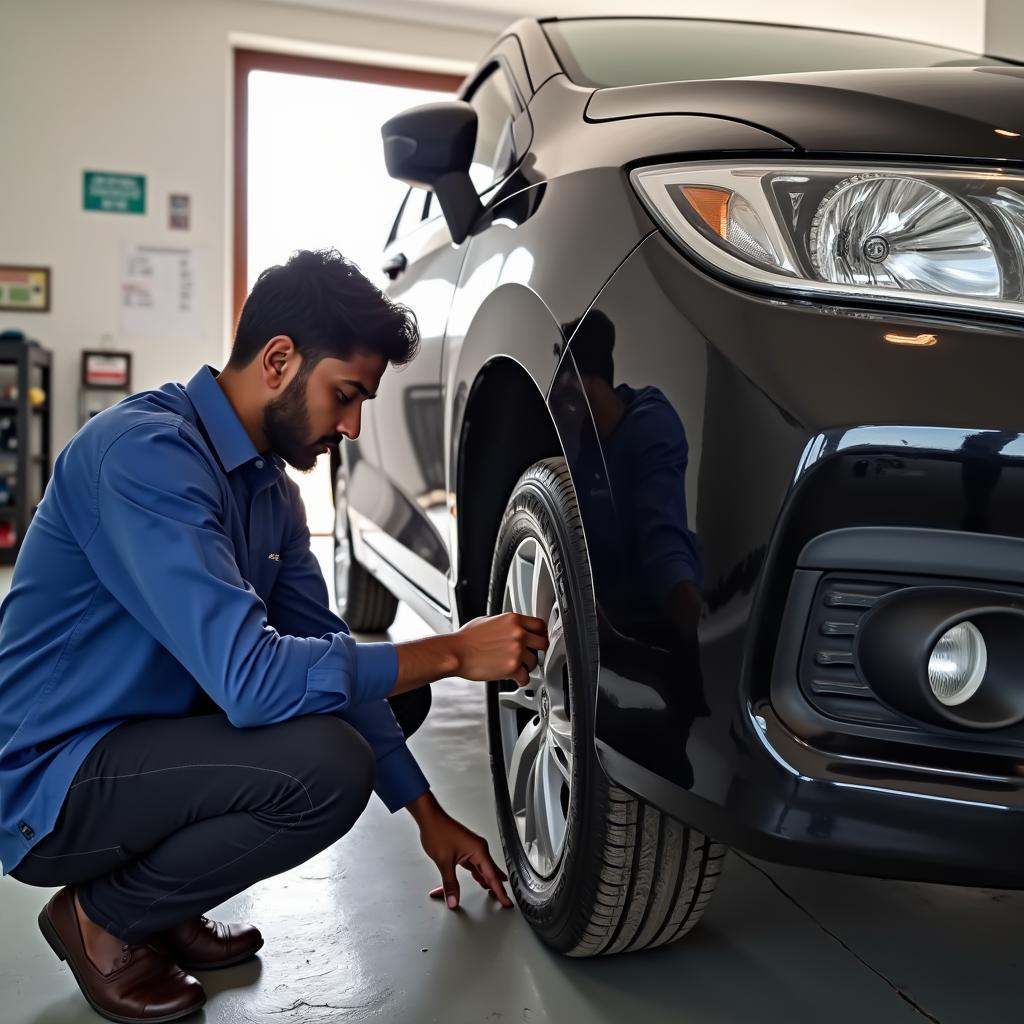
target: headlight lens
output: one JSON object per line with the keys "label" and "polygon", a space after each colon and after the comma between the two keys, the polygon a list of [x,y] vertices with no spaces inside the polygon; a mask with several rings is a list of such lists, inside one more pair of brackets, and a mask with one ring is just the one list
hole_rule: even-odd
{"label": "headlight lens", "polygon": [[853,176],[833,188],[820,203],[810,226],[809,247],[811,262],[821,279],[843,284],[872,285],[921,291],[999,297],[1001,293],[1000,271],[992,243],[975,215],[960,200],[931,184],[906,177],[882,174]]}
{"label": "headlight lens", "polygon": [[843,167],[834,165],[785,165],[704,163],[634,170],[631,178],[643,200],[666,229],[696,255],[722,271],[748,282],[817,297],[832,295],[891,302],[896,291],[904,301],[1024,316],[1024,176],[977,170]]}

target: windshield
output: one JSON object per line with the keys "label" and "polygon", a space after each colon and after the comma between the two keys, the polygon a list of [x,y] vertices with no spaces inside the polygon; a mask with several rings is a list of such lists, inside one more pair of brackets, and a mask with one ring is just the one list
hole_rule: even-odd
{"label": "windshield", "polygon": [[954,66],[1005,65],[1011,63],[961,50],[876,36],[824,30],[752,23],[703,20],[647,18],[607,18],[546,22],[542,24],[569,78],[578,84],[595,87],[626,86],[662,82],[837,70]]}

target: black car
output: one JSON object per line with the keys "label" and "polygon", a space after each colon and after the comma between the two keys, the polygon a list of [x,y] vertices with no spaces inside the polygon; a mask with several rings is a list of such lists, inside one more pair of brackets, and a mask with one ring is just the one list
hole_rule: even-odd
{"label": "black car", "polygon": [[507,866],[522,913],[551,947],[576,957],[639,949],[675,941],[695,924],[713,893],[727,846],[774,861],[887,877],[1006,887],[1022,886],[1024,716],[1024,69],[1004,60],[900,40],[820,30],[685,19],[520,20],[501,37],[456,100],[406,111],[382,129],[389,173],[411,185],[384,252],[389,294],[418,313],[423,350],[364,410],[364,429],[337,466],[337,591],[341,614],[360,631],[386,630],[401,598],[439,631],[506,609],[545,617],[552,644],[525,689],[497,680],[488,687],[488,728],[497,813]]}

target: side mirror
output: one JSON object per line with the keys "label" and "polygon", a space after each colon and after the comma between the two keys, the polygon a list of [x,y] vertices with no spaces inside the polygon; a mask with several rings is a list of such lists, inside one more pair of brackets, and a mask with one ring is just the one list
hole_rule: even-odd
{"label": "side mirror", "polygon": [[382,126],[385,163],[390,176],[413,186],[432,190],[438,198],[454,242],[458,244],[464,240],[483,209],[468,173],[476,143],[477,113],[471,105],[462,101],[445,101],[417,107],[393,117]]}

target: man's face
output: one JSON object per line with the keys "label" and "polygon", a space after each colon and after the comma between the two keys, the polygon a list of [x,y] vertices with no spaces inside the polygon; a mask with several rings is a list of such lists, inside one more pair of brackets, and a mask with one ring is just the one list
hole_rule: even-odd
{"label": "man's face", "polygon": [[282,394],[264,407],[263,427],[270,449],[296,469],[307,472],[314,467],[318,457],[346,437],[354,440],[360,432],[362,403],[375,396],[387,363],[382,356],[357,351],[347,360],[324,358],[311,370],[303,362]]}

